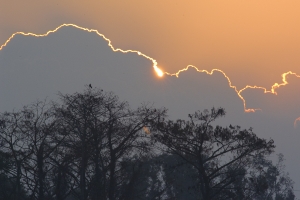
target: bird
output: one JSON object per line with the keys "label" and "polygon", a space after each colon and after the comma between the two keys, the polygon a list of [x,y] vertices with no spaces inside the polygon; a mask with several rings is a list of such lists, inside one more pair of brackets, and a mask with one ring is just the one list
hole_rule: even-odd
{"label": "bird", "polygon": [[92,88],[92,86],[93,85],[89,84],[89,87]]}

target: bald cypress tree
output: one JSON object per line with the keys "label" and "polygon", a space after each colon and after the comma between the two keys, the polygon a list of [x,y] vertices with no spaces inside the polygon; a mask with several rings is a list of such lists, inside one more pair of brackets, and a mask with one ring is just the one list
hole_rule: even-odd
{"label": "bald cypress tree", "polygon": [[177,156],[197,172],[197,185],[195,185],[201,194],[201,199],[209,200],[212,199],[219,199],[234,198],[234,191],[239,189],[239,185],[234,185],[241,177],[245,177],[245,170],[252,166],[255,159],[260,156],[265,156],[271,154],[275,148],[273,140],[268,141],[257,137],[251,130],[253,129],[243,130],[238,126],[223,127],[219,126],[213,126],[212,124],[216,119],[225,115],[224,109],[218,109],[212,108],[210,111],[206,110],[203,112],[197,112],[193,115],[189,115],[189,120],[165,121],[152,121],[156,131],[152,137],[166,147],[166,152]]}
{"label": "bald cypress tree", "polygon": [[147,139],[143,130],[150,122],[165,115],[165,110],[160,110],[144,105],[137,109],[131,109],[128,103],[121,101],[112,93],[104,92],[96,88],[87,87],[83,93],[77,93],[70,95],[61,95],[62,105],[56,108],[56,113],[63,125],[64,129],[67,133],[64,150],[69,153],[72,158],[72,170],[74,173],[74,177],[78,177],[78,189],[74,190],[82,200],[90,198],[95,199],[117,199],[124,195],[121,189],[131,182],[127,180],[122,172],[124,167],[122,164],[125,160],[133,162],[138,159],[147,152],[148,147]]}

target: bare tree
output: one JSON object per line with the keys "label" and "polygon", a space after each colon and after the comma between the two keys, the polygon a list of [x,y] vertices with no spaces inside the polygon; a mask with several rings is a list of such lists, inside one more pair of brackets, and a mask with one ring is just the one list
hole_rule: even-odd
{"label": "bare tree", "polygon": [[49,176],[49,172],[53,169],[53,164],[50,159],[51,155],[59,145],[60,143],[53,139],[56,137],[57,131],[58,122],[54,116],[52,110],[51,106],[45,101],[43,102],[39,101],[26,107],[22,110],[21,110],[19,115],[20,117],[18,125],[18,129],[24,136],[23,142],[27,144],[26,148],[30,149],[31,154],[30,155],[24,164],[24,174],[27,186],[31,194],[31,198],[41,200],[53,196],[52,187],[53,189],[53,184]]}
{"label": "bare tree", "polygon": [[57,114],[64,125],[65,129],[68,133],[66,140],[66,147],[73,157],[73,165],[74,177],[78,177],[78,190],[73,191],[78,194],[79,199],[85,200],[89,196],[93,199],[115,199],[120,196],[121,188],[126,182],[122,177],[122,165],[121,164],[124,159],[134,159],[135,155],[139,156],[139,153],[147,151],[147,144],[141,134],[143,127],[147,126],[150,122],[165,114],[166,110],[157,110],[145,105],[135,110],[131,110],[127,102],[121,102],[114,94],[104,92],[98,89],[89,87],[82,93],[76,93],[72,95],[60,95],[63,102],[62,106],[56,108]]}
{"label": "bare tree", "polygon": [[12,112],[10,113],[6,112],[0,115],[0,130],[1,150],[5,153],[10,156],[10,159],[12,163],[10,168],[6,172],[8,176],[13,178],[14,182],[14,185],[9,196],[15,195],[14,196],[15,199],[19,200],[23,199],[24,195],[22,195],[22,190],[21,186],[25,179],[24,173],[24,165],[32,153],[32,150],[30,149],[26,139],[26,135],[21,132],[19,128],[22,118],[21,113],[17,112]]}
{"label": "bare tree", "polygon": [[66,94],[60,94],[61,103],[50,103],[40,101],[25,107],[17,112],[8,112],[0,114],[0,198],[22,200],[31,199],[35,200],[50,199],[62,200],[71,199],[85,200],[118,199],[122,200],[141,199],[203,199],[207,200],[224,199],[265,199],[269,200],[278,199],[294,199],[293,182],[284,170],[283,156],[279,155],[277,164],[273,164],[267,157],[275,148],[273,141],[259,138],[253,133],[252,129],[244,130],[237,126],[222,127],[213,125],[216,119],[225,115],[224,109],[212,109],[190,115],[188,120],[166,120],[166,109],[155,109],[152,105],[142,104],[138,109],[132,109],[127,102],[121,101],[113,93],[104,91],[88,85],[82,93]]}
{"label": "bare tree", "polygon": [[259,138],[253,133],[251,129],[247,130],[242,130],[238,126],[226,128],[218,126],[214,127],[212,124],[217,118],[225,115],[224,109],[216,109],[212,108],[210,112],[206,110],[203,112],[197,112],[189,117],[189,121],[180,120],[163,122],[165,121],[152,122],[158,131],[154,134],[154,138],[166,146],[168,152],[178,156],[194,168],[198,174],[197,178],[199,183],[198,187],[203,199],[217,199],[221,196],[224,198],[232,198],[230,192],[225,192],[233,189],[233,184],[240,176],[244,176],[242,169],[246,169],[250,166],[253,159],[261,155],[268,155],[274,150],[273,140],[268,141]]}
{"label": "bare tree", "polygon": [[242,197],[245,199],[254,199],[261,200],[259,199],[272,200],[274,199],[279,200],[292,200],[296,198],[293,191],[293,185],[294,183],[289,176],[289,174],[285,172],[285,167],[284,162],[283,164],[284,159],[282,154],[277,154],[278,159],[276,164],[273,164],[272,161],[266,159],[261,156],[253,160],[252,167],[249,171],[248,176],[245,176],[243,180],[239,183],[242,188],[244,188],[244,192]]}

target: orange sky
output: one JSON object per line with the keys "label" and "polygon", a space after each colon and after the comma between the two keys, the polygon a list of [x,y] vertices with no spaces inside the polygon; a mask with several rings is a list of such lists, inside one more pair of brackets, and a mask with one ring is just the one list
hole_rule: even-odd
{"label": "orange sky", "polygon": [[300,11],[300,1],[292,0],[287,1],[255,0],[248,1],[242,0],[220,0],[208,1],[190,0],[190,2],[174,0],[155,0],[149,1],[131,0],[121,1],[117,0],[103,1],[63,1],[21,1],[13,0],[1,2],[0,15],[0,43],[4,43],[11,34],[17,31],[43,33],[64,23],[74,23],[84,27],[93,28],[98,30],[112,40],[114,46],[126,49],[136,49],[156,59],[163,70],[173,73],[189,64],[195,65],[200,69],[209,69],[218,68],[222,70],[231,78],[232,82],[240,88],[248,84],[269,87],[275,82],[280,82],[282,73],[290,70],[300,74],[300,36]]}

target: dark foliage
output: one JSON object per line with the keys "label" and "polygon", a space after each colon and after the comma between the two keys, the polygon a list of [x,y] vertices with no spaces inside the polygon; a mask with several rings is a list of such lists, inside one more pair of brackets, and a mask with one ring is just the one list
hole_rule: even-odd
{"label": "dark foliage", "polygon": [[91,86],[87,86],[84,92],[70,95],[60,95],[60,103],[37,102],[17,112],[5,112],[0,115],[0,199],[25,200],[29,199],[46,200],[85,200],[118,199],[122,200],[155,199],[294,199],[292,181],[284,170],[283,156],[279,155],[277,164],[273,164],[266,156],[270,155],[275,147],[272,140],[259,139],[251,130],[244,130],[237,126],[222,127],[211,125],[217,118],[225,115],[225,111],[221,109],[214,109],[189,115],[189,120],[166,121],[166,109],[157,109],[145,104],[137,109],[131,109],[127,102],[120,101],[113,93],[108,93]]}

